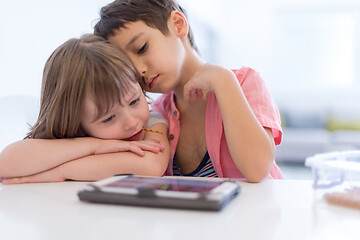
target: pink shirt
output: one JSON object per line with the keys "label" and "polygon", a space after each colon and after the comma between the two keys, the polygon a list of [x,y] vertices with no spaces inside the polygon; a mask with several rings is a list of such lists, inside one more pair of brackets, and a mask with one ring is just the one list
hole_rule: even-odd
{"label": "pink shirt", "polygon": [[[282,132],[279,112],[275,104],[265,83],[258,73],[250,68],[244,67],[238,70],[233,70],[241,86],[245,96],[256,117],[262,126],[272,129],[274,140],[276,145],[280,144],[282,137]],[[238,169],[232,159],[226,142],[221,113],[214,93],[210,92],[208,96],[206,111],[205,129],[205,133],[207,148],[209,155],[218,177],[233,178],[245,178]],[[180,131],[180,119],[179,112],[175,106],[174,93],[170,92],[159,97],[152,106],[154,110],[161,113],[168,122],[169,130],[169,136],[171,151],[171,158],[166,173],[168,175],[172,175],[173,158],[175,153]],[[267,178],[282,179],[283,175],[274,161]]]}

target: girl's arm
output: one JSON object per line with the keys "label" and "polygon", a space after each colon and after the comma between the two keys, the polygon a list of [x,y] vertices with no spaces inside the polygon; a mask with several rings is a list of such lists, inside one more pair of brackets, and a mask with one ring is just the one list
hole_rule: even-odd
{"label": "girl's arm", "polygon": [[[170,156],[170,149],[167,134],[163,134],[147,132],[145,136],[146,139],[158,139],[165,147],[163,150],[157,153],[148,151],[145,151],[145,156],[141,157],[131,152],[126,152],[92,155],[71,161],[46,171],[28,176],[13,178],[3,179],[3,184],[9,184],[33,182],[57,182],[69,179],[80,181],[95,181],[118,174],[132,174],[158,176],[162,176],[166,169]],[[151,129],[166,133],[167,129],[166,125],[162,124],[157,124],[151,127]]]}
{"label": "girl's arm", "polygon": [[157,153],[165,147],[155,140],[137,141],[105,140],[89,137],[81,137],[83,138],[63,139],[27,139],[16,142],[6,147],[0,154],[0,176],[4,178],[26,176],[34,174],[48,170],[67,162],[77,159],[92,155],[129,151],[134,153],[141,157],[146,153],[142,150],[151,151]]}
{"label": "girl's arm", "polygon": [[198,71],[186,85],[184,89],[184,94],[185,98],[195,100],[203,95],[202,90],[209,91],[214,91],[219,105],[223,120],[225,135],[229,150],[233,160],[239,170],[249,182],[259,182],[267,176],[271,168],[275,155],[275,145],[271,129],[262,127],[250,107],[244,95],[236,77],[231,71],[214,65],[206,64]]}

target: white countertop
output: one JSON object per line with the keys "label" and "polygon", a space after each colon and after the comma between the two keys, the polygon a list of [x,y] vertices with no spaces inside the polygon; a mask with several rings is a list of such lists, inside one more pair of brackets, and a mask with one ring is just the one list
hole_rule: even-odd
{"label": "white countertop", "polygon": [[266,180],[259,184],[241,183],[242,193],[220,212],[211,212],[124,206],[86,203],[78,201],[77,193],[86,183],[76,182],[4,185],[0,184],[0,238],[5,240],[20,239],[33,240],[79,239],[121,239],[125,240],[134,239],[152,239],[156,240],[167,239],[257,239],[261,240],[274,239],[337,239],[360,239],[360,210],[331,205],[315,198],[311,181],[287,180]]}

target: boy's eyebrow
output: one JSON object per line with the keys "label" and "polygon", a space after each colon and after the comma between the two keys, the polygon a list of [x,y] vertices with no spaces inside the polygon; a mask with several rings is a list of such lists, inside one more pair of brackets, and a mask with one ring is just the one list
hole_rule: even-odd
{"label": "boy's eyebrow", "polygon": [[140,33],[136,35],[129,41],[129,42],[126,46],[127,49],[129,49],[134,42],[141,37],[144,33]]}

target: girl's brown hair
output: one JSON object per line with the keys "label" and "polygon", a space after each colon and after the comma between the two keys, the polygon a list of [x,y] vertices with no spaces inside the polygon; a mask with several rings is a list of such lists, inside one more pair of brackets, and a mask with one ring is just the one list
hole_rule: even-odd
{"label": "girl's brown hair", "polygon": [[90,34],[82,36],[80,39],[71,39],[60,46],[54,51],[47,61],[44,69],[43,76],[41,94],[40,112],[36,123],[31,129],[26,138],[54,139],[59,138],[71,138],[87,135],[83,131],[80,124],[80,117],[85,96],[91,97],[96,106],[98,117],[107,112],[112,105],[117,102],[121,104],[121,100],[126,92],[132,88],[131,82],[139,82],[141,78],[131,63],[131,62],[121,50],[109,44],[102,37]]}

